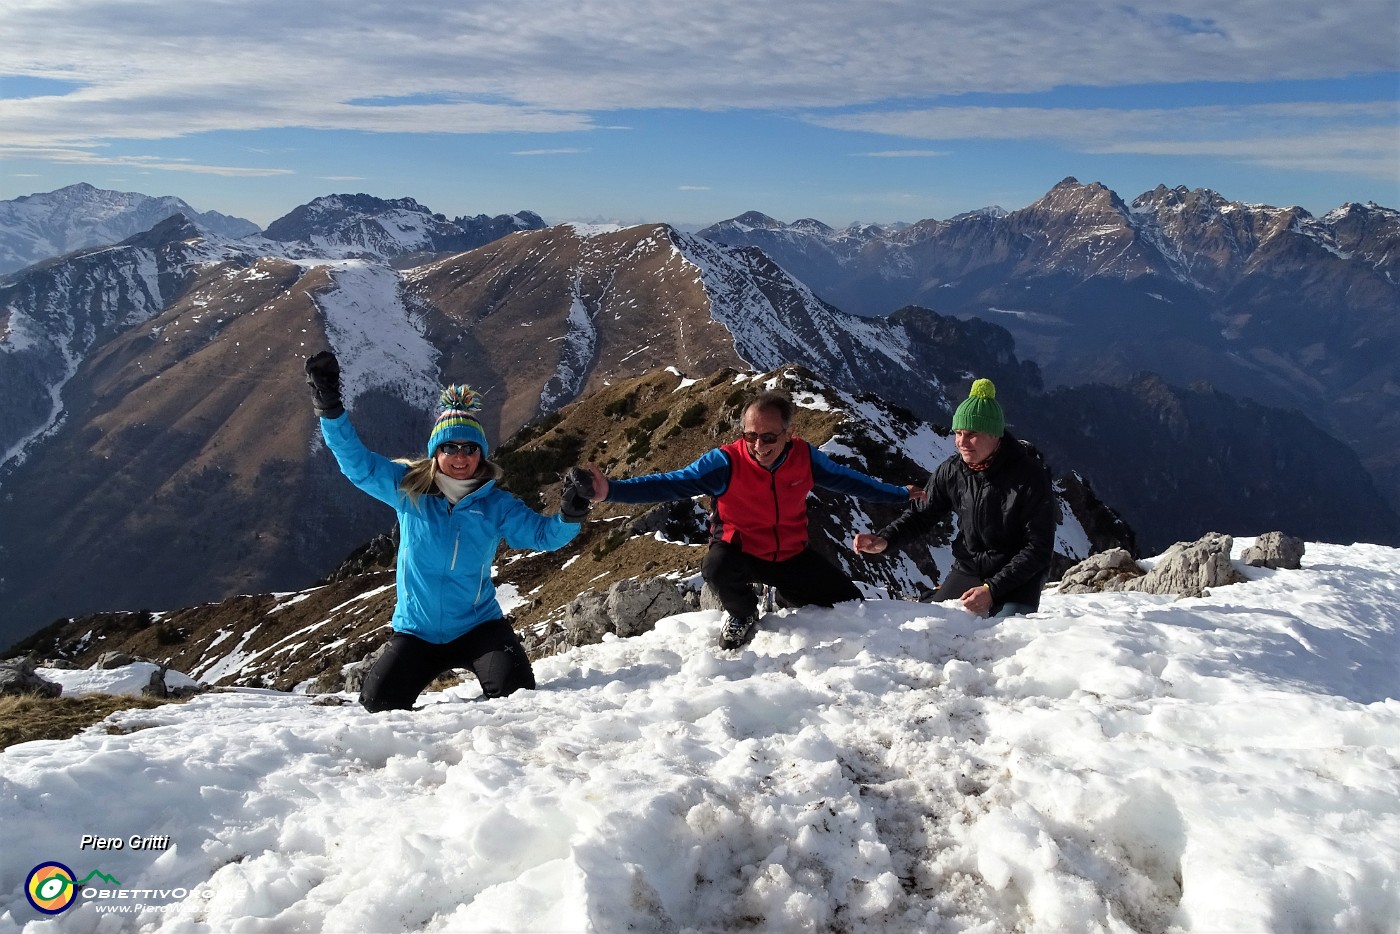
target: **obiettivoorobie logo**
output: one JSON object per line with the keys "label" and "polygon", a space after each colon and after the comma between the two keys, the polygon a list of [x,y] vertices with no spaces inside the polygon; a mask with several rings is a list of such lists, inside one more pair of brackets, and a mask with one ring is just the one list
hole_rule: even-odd
{"label": "obiettivoorobie logo", "polygon": [[74,872],[64,864],[54,861],[49,861],[40,864],[31,871],[26,879],[25,890],[28,901],[35,909],[45,914],[56,915],[71,907],[80,889],[96,877],[112,885],[121,886],[118,880],[97,870],[93,870],[82,881],[77,881]]}

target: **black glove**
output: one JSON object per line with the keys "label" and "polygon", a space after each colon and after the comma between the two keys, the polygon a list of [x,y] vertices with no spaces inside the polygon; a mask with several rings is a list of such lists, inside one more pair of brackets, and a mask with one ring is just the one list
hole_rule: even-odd
{"label": "black glove", "polygon": [[560,514],[566,521],[579,522],[585,517],[591,508],[594,491],[592,474],[580,467],[573,467],[566,473],[560,497]]}
{"label": "black glove", "polygon": [[336,419],[344,412],[340,390],[340,368],[337,357],[330,351],[322,351],[308,358],[305,363],[306,380],[312,391],[313,407],[317,417]]}

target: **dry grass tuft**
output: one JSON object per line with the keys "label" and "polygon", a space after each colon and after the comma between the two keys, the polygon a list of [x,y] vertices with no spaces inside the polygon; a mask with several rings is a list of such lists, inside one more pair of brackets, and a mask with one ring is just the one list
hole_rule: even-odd
{"label": "dry grass tuft", "polygon": [[0,698],[0,750],[16,744],[38,740],[60,740],[70,738],[114,713],[128,709],[148,709],[175,702],[179,699],[161,699],[141,696],[92,694],[79,696],[50,698],[35,696],[16,696]]}

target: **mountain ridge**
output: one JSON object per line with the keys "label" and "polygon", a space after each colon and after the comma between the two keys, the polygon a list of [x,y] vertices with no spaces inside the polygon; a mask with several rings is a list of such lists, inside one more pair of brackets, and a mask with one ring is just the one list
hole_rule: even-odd
{"label": "mountain ridge", "polygon": [[257,233],[260,228],[253,222],[214,211],[200,212],[178,197],[148,195],[99,189],[85,182],[48,192],[32,194],[0,202],[0,278],[32,264],[83,249],[117,243],[144,231],[175,214],[184,215],[202,231],[231,239]]}
{"label": "mountain ridge", "polygon": [[1320,426],[1356,449],[1394,510],[1400,510],[1400,354],[1400,211],[1373,204],[1347,203],[1319,218],[1300,208],[1236,203],[1212,190],[1159,186],[1128,203],[1107,187],[1070,178],[1018,211],[972,213],[947,221],[923,221],[862,243],[771,220],[760,227],[724,222],[698,232],[726,244],[758,247],[810,285],[818,295],[849,311],[876,317],[910,304],[934,308],[944,314],[997,322],[1012,333],[1021,356],[1036,360],[1050,388],[1096,383],[1122,385],[1148,371],[1183,386],[1205,381],[1234,396],[1307,412]]}
{"label": "mountain ridge", "polygon": [[[9,451],[0,481],[0,544],[7,569],[0,591],[29,626],[81,609],[158,607],[220,598],[230,593],[287,589],[324,573],[351,546],[383,531],[370,506],[336,494],[339,473],[316,439],[300,371],[305,356],[329,346],[341,353],[347,400],[362,417],[361,430],[372,448],[392,454],[419,452],[440,381],[470,382],[485,392],[484,425],[497,440],[621,379],[669,366],[691,373],[768,371],[786,364],[802,364],[844,393],[870,393],[942,425],[974,374],[995,379],[1018,433],[1051,449],[1068,469],[1077,468],[1075,433],[1083,430],[1085,403],[1049,400],[1067,411],[1043,421],[1066,435],[1058,440],[1038,429],[1037,398],[1046,394],[1038,366],[1022,357],[1008,329],[911,305],[881,319],[862,318],[832,306],[758,248],[723,246],[666,226],[519,229],[474,250],[438,255],[402,270],[390,259],[316,257],[311,246],[252,237],[228,242],[172,220],[124,247],[96,249],[25,270],[0,285],[0,379],[12,402],[0,424],[0,453]],[[1207,520],[1239,528],[1288,526],[1305,486],[1334,475],[1347,481],[1321,484],[1335,515],[1400,526],[1368,484],[1355,482],[1349,453],[1321,434],[1306,434],[1308,446],[1336,452],[1333,465],[1293,450],[1290,437],[1253,433],[1247,412],[1224,403],[1189,424],[1251,438],[1277,474],[1278,503],[1234,496],[1225,515],[1192,511],[1209,484],[1236,490],[1254,483],[1243,456],[1174,440],[1167,458],[1119,472],[1104,431],[1083,441],[1098,465],[1082,475],[1117,509],[1116,483],[1171,486],[1177,508],[1126,516],[1146,545],[1198,536]],[[1132,408],[1110,392],[1086,404],[1103,417]],[[997,217],[991,213],[969,220],[990,230]]]}

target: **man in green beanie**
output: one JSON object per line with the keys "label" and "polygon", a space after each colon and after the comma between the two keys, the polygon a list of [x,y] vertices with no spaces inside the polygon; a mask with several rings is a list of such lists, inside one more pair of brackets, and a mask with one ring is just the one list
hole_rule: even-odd
{"label": "man in green beanie", "polygon": [[855,535],[852,548],[859,553],[878,554],[928,533],[937,521],[950,512],[957,514],[958,533],[951,546],[954,564],[930,599],[933,603],[957,598],[968,611],[978,615],[1007,616],[1036,611],[1051,562],[1058,511],[1048,472],[1032,449],[1006,431],[1004,414],[991,380],[979,379],[973,383],[968,398],[957,407],[952,424],[957,452],[937,467],[925,487],[927,499],[914,503],[879,533]]}

